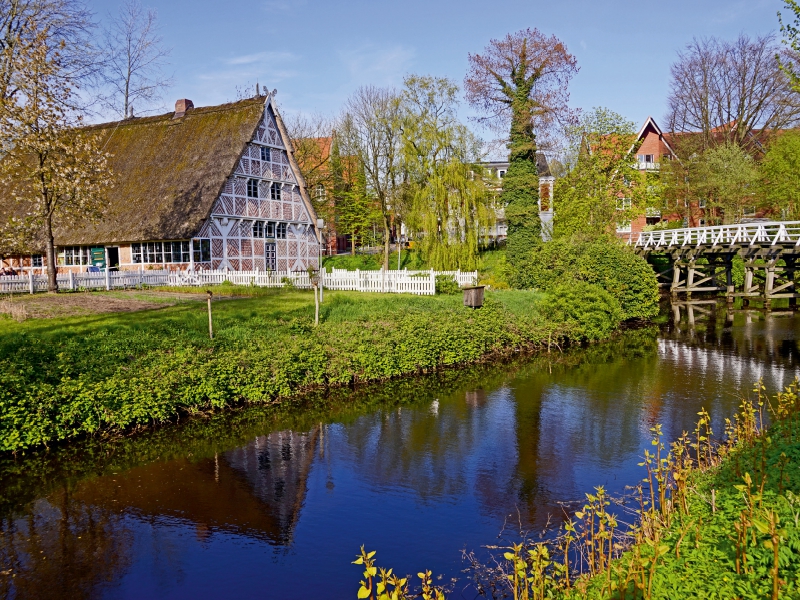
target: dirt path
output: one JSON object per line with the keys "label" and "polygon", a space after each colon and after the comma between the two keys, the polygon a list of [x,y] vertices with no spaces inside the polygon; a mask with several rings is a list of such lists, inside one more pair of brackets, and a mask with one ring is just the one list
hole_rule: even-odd
{"label": "dirt path", "polygon": [[0,298],[0,313],[8,314],[19,321],[28,318],[51,318],[120,312],[130,312],[157,308],[176,304],[183,301],[194,301],[202,299],[192,294],[161,294],[163,293],[130,290],[130,291],[98,292],[83,292],[50,294],[46,293],[30,295],[22,294]]}

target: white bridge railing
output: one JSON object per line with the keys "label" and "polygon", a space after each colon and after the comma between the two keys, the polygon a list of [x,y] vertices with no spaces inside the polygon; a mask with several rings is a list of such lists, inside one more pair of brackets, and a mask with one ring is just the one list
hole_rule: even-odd
{"label": "white bridge railing", "polygon": [[684,247],[759,246],[763,245],[776,246],[800,246],[800,221],[776,221],[755,223],[661,230],[633,233],[623,237],[631,247],[643,249],[663,250]]}
{"label": "white bridge railing", "polygon": [[[289,284],[302,289],[310,289],[312,285],[308,272],[268,271],[189,271],[150,270],[127,271],[122,270],[97,273],[67,273],[56,276],[61,290],[121,289],[145,286],[203,286],[220,284],[226,281],[236,285],[249,285],[261,287],[283,287]],[[372,270],[368,271],[333,269],[331,273],[322,272],[321,282],[325,289],[385,293],[409,293],[419,295],[434,295],[436,275],[446,275],[452,277],[460,286],[475,285],[478,279],[478,272],[442,271]],[[48,290],[47,276],[28,273],[23,275],[0,277],[0,293],[31,293]]]}

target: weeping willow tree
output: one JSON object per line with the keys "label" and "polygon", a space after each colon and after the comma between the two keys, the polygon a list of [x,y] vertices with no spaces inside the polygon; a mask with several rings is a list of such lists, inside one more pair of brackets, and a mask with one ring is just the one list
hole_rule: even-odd
{"label": "weeping willow tree", "polygon": [[403,192],[399,210],[407,227],[416,238],[431,268],[442,270],[460,269],[471,270],[477,267],[480,235],[494,225],[496,200],[485,185],[482,168],[476,165],[480,158],[480,142],[456,117],[459,87],[447,78],[410,76],[405,79],[402,96],[403,114],[402,140],[404,171]]}

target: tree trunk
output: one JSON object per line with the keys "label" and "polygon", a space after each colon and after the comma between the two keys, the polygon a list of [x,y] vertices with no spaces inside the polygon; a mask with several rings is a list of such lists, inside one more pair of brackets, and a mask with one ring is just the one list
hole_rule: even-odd
{"label": "tree trunk", "polygon": [[52,225],[52,215],[48,215],[46,219],[46,241],[47,245],[46,250],[47,269],[48,281],[48,292],[58,292],[56,261],[54,239]]}
{"label": "tree trunk", "polygon": [[389,215],[385,213],[384,218],[384,232],[385,236],[384,245],[384,257],[383,266],[385,270],[389,270],[390,239],[390,226]]}

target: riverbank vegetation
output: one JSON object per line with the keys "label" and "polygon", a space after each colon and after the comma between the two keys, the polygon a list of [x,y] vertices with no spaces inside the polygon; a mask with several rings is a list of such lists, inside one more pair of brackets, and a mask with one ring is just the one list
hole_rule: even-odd
{"label": "riverbank vegetation", "polygon": [[607,339],[619,326],[623,314],[617,299],[599,288],[586,283],[581,290],[557,288],[545,294],[528,291],[489,292],[482,310],[464,308],[460,296],[419,297],[340,292],[329,292],[321,310],[321,325],[314,327],[312,293],[295,290],[260,290],[257,297],[214,302],[214,340],[209,340],[205,303],[188,303],[142,312],[19,322],[3,317],[0,339],[0,451],[17,451],[79,436],[135,429],[186,415],[218,410],[243,402],[268,404],[306,390],[388,379],[481,360],[490,356],[526,350],[562,348],[565,343]]}
{"label": "riverbank vegetation", "polygon": [[[800,592],[800,421],[800,400],[797,381],[770,399],[760,382],[754,391],[752,400],[744,399],[737,414],[726,420],[723,438],[715,439],[710,415],[702,409],[694,432],[687,432],[669,445],[664,442],[660,425],[652,427],[652,448],[644,450],[642,466],[644,479],[626,499],[612,499],[601,485],[587,495],[585,506],[566,517],[558,535],[545,542],[526,539],[502,548],[493,565],[481,564],[471,555],[475,586],[483,597],[535,600],[547,598],[634,599],[730,598],[757,599],[796,598]],[[381,590],[397,591],[396,598],[407,598],[408,582],[389,578],[376,570],[362,580],[358,598],[383,598]],[[362,551],[355,563],[374,562],[374,555]],[[444,599],[443,590],[430,588],[430,598]],[[430,573],[421,573],[422,583],[430,580]]]}

